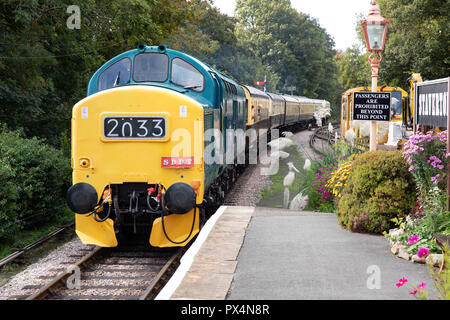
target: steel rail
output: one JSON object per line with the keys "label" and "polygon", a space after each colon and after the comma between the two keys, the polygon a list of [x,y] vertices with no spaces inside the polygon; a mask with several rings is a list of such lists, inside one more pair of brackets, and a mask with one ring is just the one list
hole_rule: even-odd
{"label": "steel rail", "polygon": [[74,223],[71,223],[61,228],[50,233],[36,241],[24,247],[5,257],[0,260],[0,267],[12,261],[24,253],[41,244],[49,240],[58,234],[70,227],[74,225]]}
{"label": "steel rail", "polygon": [[[119,295],[115,298],[130,300],[149,300],[154,299],[168,279],[178,267],[180,259],[186,248],[182,248],[174,253],[165,264],[161,267],[148,286],[144,286],[140,289],[142,293],[137,295]],[[39,291],[29,296],[21,297],[23,299],[30,300],[59,299],[63,299],[66,297],[57,293],[72,274],[72,270],[66,270],[55,277],[49,282],[39,289]],[[105,251],[103,247],[97,247],[92,251],[83,257],[73,265],[79,267],[82,272],[91,269],[92,265],[87,266],[87,262],[91,261],[91,259],[100,255],[100,252]],[[94,295],[89,299],[107,299],[113,296],[104,296]],[[116,285],[115,289],[119,289],[130,288],[130,285],[126,284]],[[103,258],[99,260],[99,264],[103,264],[104,262]],[[117,271],[127,271],[127,269],[123,270],[117,268]],[[103,257],[111,257],[108,253]],[[86,296],[80,295],[79,297],[85,298]],[[71,297],[77,299],[76,295]],[[128,258],[128,256],[124,256],[122,258]],[[136,277],[134,276],[130,278],[136,279]],[[157,255],[153,258],[159,258]]]}
{"label": "steel rail", "polygon": [[160,271],[157,275],[152,281],[144,292],[139,298],[139,300],[150,300],[154,298],[157,294],[156,290],[158,286],[161,282],[165,276],[169,274],[170,270],[174,267],[179,265],[179,260],[181,255],[185,250],[181,249],[173,255]]}
{"label": "steel rail", "polygon": [[[26,300],[41,300],[45,298],[52,293],[52,289],[60,283],[64,282],[71,274],[72,276],[72,271],[67,270],[57,276],[43,287],[39,291],[32,295],[26,298]],[[84,264],[92,258],[98,255],[103,249],[102,247],[96,247],[95,249],[86,255],[81,259],[73,265],[81,268]]]}

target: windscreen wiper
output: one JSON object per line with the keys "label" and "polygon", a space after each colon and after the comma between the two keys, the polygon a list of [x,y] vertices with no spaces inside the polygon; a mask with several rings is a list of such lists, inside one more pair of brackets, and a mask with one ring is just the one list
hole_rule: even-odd
{"label": "windscreen wiper", "polygon": [[190,86],[185,86],[182,88],[187,89],[192,89],[201,88],[201,86],[199,85],[194,85]]}
{"label": "windscreen wiper", "polygon": [[113,87],[115,87],[119,85],[120,85],[120,71],[119,71],[117,76],[113,85]]}

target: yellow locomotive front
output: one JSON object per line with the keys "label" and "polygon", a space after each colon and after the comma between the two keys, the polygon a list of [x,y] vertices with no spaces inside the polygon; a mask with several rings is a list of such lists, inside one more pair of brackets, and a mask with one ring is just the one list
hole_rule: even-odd
{"label": "yellow locomotive front", "polygon": [[154,247],[182,246],[188,242],[198,233],[200,216],[198,206],[203,200],[204,185],[203,140],[203,121],[204,113],[202,105],[193,99],[178,92],[161,87],[141,85],[134,85],[114,88],[96,93],[85,98],[74,106],[72,118],[72,150],[73,186],[68,192],[67,198],[69,205],[76,213],[76,232],[83,243],[109,247],[117,246],[119,237],[123,237],[128,240],[137,236],[145,236]]}

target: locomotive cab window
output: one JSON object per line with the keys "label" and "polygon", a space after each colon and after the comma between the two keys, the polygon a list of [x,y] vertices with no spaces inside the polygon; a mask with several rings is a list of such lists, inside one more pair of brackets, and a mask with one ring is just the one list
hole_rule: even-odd
{"label": "locomotive cab window", "polygon": [[97,87],[98,91],[104,90],[125,84],[130,82],[130,77],[131,61],[129,58],[125,58],[118,61],[111,65],[100,74],[98,78],[98,82]]}
{"label": "locomotive cab window", "polygon": [[393,115],[400,115],[402,111],[401,102],[402,104],[402,96],[400,91],[391,91],[391,108]]}
{"label": "locomotive cab window", "polygon": [[171,80],[174,84],[182,86],[193,90],[199,92],[203,91],[204,87],[204,77],[202,73],[189,63],[179,58],[174,58],[172,61],[172,69]]}
{"label": "locomotive cab window", "polygon": [[169,59],[167,55],[158,53],[141,53],[136,55],[134,59],[133,76],[134,81],[139,82],[165,82],[168,77],[168,71]]}

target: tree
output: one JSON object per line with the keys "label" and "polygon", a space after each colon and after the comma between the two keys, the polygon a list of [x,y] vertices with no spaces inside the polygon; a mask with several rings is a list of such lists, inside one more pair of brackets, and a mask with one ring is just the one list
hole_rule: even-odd
{"label": "tree", "polygon": [[449,23],[450,2],[446,0],[379,0],[378,3],[383,16],[390,19],[388,30],[388,37],[385,49],[380,75],[392,84],[406,87],[408,77],[414,72],[421,73],[423,79],[436,79],[448,76],[449,64]]}
{"label": "tree", "polygon": [[242,47],[247,47],[254,56],[261,58],[264,65],[270,66],[272,70],[280,76],[280,82],[275,90],[287,92],[286,86],[296,86],[295,94],[316,98],[326,99],[336,106],[339,94],[337,87],[337,68],[333,58],[336,53],[333,49],[334,43],[330,36],[318,24],[316,20],[305,14],[298,12],[292,8],[289,0],[238,0],[236,4],[236,15],[238,20],[237,35]]}
{"label": "tree", "polygon": [[371,68],[367,58],[368,58],[368,53],[362,54],[357,44],[347,49],[344,53],[340,52],[336,54],[335,58],[338,68],[338,72],[339,76],[338,79],[340,84],[344,90],[357,87],[364,86],[371,86]]}
{"label": "tree", "polygon": [[245,84],[251,84],[257,80],[261,81],[266,77],[269,84],[268,91],[275,87],[279,81],[279,76],[273,72],[271,66],[263,64],[261,58],[253,55],[246,46],[239,42],[236,35],[236,19],[220,13],[218,9],[212,6],[212,1],[198,0],[192,0],[189,7],[190,19],[181,24],[178,29],[165,40],[170,47],[190,54],[205,62],[239,82]]}
{"label": "tree", "polygon": [[0,50],[0,122],[6,123],[10,129],[22,128],[26,137],[37,136],[47,139],[51,144],[58,144],[58,137],[61,132],[70,128],[71,110],[73,105],[85,96],[88,80],[103,63],[119,53],[134,48],[141,42],[149,44],[157,43],[179,25],[187,16],[188,3],[184,0],[124,0],[102,1],[83,0],[77,1],[81,15],[80,29],[71,29],[67,27],[67,20],[70,16],[66,10],[74,2],[67,0],[27,0],[21,1],[5,0],[0,3],[0,33],[1,37]]}

